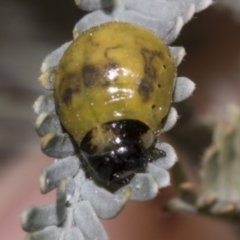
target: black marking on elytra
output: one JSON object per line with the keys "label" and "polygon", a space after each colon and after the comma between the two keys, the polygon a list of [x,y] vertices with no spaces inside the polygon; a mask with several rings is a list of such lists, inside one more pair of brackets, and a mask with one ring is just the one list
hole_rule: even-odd
{"label": "black marking on elytra", "polygon": [[155,80],[157,76],[157,71],[153,64],[153,61],[157,58],[159,58],[161,61],[164,57],[162,53],[163,52],[157,51],[152,51],[145,48],[144,47],[141,51],[142,57],[143,55],[144,63],[144,70],[145,76],[149,78],[150,79]]}
{"label": "black marking on elytra", "polygon": [[[70,104],[72,100],[72,94],[75,93],[80,92],[81,90],[80,85],[80,81],[81,77],[79,73],[73,73],[75,74],[70,73],[72,74],[66,74],[62,79],[60,86],[60,92],[63,92],[62,97],[62,101],[66,104]],[[70,87],[65,87],[68,86]]]}
{"label": "black marking on elytra", "polygon": [[108,60],[111,59],[108,55],[109,53],[109,51],[114,50],[122,47],[119,45],[115,46],[106,48],[106,50],[104,52],[104,57],[108,59]]}
{"label": "black marking on elytra", "polygon": [[71,105],[72,101],[72,96],[75,92],[76,93],[80,92],[80,88],[77,86],[74,88],[69,87],[66,89],[65,90],[62,96],[62,98],[63,102],[67,105]]}
{"label": "black marking on elytra", "polygon": [[64,81],[68,81],[67,86],[71,86],[64,89],[62,97],[62,101],[67,105],[70,105],[72,102],[72,95],[76,93],[79,93],[81,90],[79,82],[79,74],[72,74],[65,76],[63,79],[63,83],[62,87],[64,87],[65,86]]}
{"label": "black marking on elytra", "polygon": [[98,67],[97,67],[93,65],[85,65],[82,69],[82,74],[83,82],[85,87],[91,87],[95,85],[99,82],[99,78],[101,77],[101,72]]}
{"label": "black marking on elytra", "polygon": [[154,90],[153,83],[145,78],[141,80],[139,85],[138,90],[139,93],[142,97],[143,102],[147,102],[150,98],[151,94]]}
{"label": "black marking on elytra", "polygon": [[70,87],[66,89],[65,90],[62,97],[63,102],[67,105],[70,105],[72,101],[72,97],[73,91]]}
{"label": "black marking on elytra", "polygon": [[145,48],[142,48],[141,50],[141,54],[144,60],[144,72],[145,76],[144,77],[140,82],[138,89],[139,93],[142,97],[143,102],[145,102],[149,101],[151,95],[154,91],[154,86],[153,82],[157,79],[157,70],[154,65],[154,60],[158,58],[158,59],[163,60],[164,56],[163,56],[162,52],[159,51],[149,50]]}

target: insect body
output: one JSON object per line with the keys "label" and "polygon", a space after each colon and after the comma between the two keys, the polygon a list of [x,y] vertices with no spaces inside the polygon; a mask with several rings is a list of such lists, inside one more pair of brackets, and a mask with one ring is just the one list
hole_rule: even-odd
{"label": "insect body", "polygon": [[80,149],[80,154],[88,165],[98,178],[106,182],[112,182],[121,183],[131,178],[134,174],[145,170],[147,162],[152,159],[152,151],[156,138],[162,127],[162,123],[168,112],[171,103],[175,77],[175,67],[168,48],[154,33],[139,26],[127,23],[117,22],[112,22],[95,27],[81,34],[68,48],[62,58],[59,65],[55,83],[55,97],[56,107],[62,124],[68,133],[73,137]]}

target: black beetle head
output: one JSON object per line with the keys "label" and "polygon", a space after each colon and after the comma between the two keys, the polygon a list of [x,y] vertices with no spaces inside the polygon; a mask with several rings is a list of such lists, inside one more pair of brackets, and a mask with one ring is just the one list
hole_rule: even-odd
{"label": "black beetle head", "polygon": [[133,177],[135,173],[144,171],[150,158],[150,151],[155,141],[155,137],[152,131],[142,122],[134,120],[120,120],[106,123],[88,132],[82,141],[80,147],[81,154],[86,163],[94,173],[99,180],[109,183],[126,183]]}

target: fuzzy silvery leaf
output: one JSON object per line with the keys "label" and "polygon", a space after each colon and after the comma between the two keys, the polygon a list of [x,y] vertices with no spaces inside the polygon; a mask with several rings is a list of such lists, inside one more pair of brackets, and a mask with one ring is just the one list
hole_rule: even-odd
{"label": "fuzzy silvery leaf", "polygon": [[59,239],[60,240],[85,240],[85,239],[82,233],[79,229],[80,228],[75,227],[70,229],[69,229],[64,232]]}
{"label": "fuzzy silvery leaf", "polygon": [[49,166],[44,169],[41,175],[40,180],[40,186],[42,193],[46,193],[57,187],[58,184],[61,179],[65,178],[70,176],[73,177],[77,174],[80,167],[80,163],[79,159],[75,156],[72,156],[56,161]]}
{"label": "fuzzy silvery leaf", "polygon": [[[130,0],[124,0],[112,1],[113,10],[106,11],[104,8],[110,5],[110,3],[102,4],[106,1],[97,0],[99,1],[78,1],[77,3],[80,8],[82,7],[86,10],[94,12],[87,15],[77,23],[74,29],[74,35],[78,36],[84,31],[94,26],[111,21],[120,21],[138,24],[155,32],[165,43],[169,44],[175,40],[184,24],[191,19],[194,13],[204,9],[214,2],[211,0],[186,0],[178,1],[174,0],[164,1],[154,0],[150,1]],[[93,2],[97,7],[93,9]]]}
{"label": "fuzzy silvery leaf", "polygon": [[91,205],[88,201],[82,201],[77,204],[74,211],[73,216],[74,214],[74,219],[75,225],[81,229],[83,234],[86,239],[91,239],[106,240],[109,238],[108,237],[96,214]]}
{"label": "fuzzy silvery leaf", "polygon": [[93,11],[99,9],[111,7],[113,4],[113,0],[90,0],[92,1],[86,0],[75,0],[76,5],[80,8],[85,11]]}
{"label": "fuzzy silvery leaf", "polygon": [[167,116],[165,124],[161,130],[162,134],[163,133],[170,130],[176,123],[178,118],[178,115],[176,109],[173,107],[171,107],[169,111],[168,116]]}
{"label": "fuzzy silvery leaf", "polygon": [[42,86],[47,90],[53,90],[54,88],[55,76],[57,71],[57,67],[55,66],[48,68],[39,78],[39,80]]}
{"label": "fuzzy silvery leaf", "polygon": [[[175,86],[176,91],[174,91],[173,100],[175,102],[179,102],[184,100],[190,96],[194,90],[195,89],[195,85],[192,81],[185,77],[178,77],[176,81]],[[178,88],[182,89],[180,90],[182,91],[178,91]]]}
{"label": "fuzzy silvery leaf", "polygon": [[98,217],[102,218],[103,219],[109,219],[115,217],[122,209],[131,196],[131,189],[132,188],[128,187],[121,192],[117,194],[113,194],[106,190],[102,188],[97,187],[95,183],[93,181],[89,180],[83,184],[81,191],[81,197],[85,200],[89,201],[96,213]]}
{"label": "fuzzy silvery leaf", "polygon": [[163,168],[156,167],[156,166],[150,163],[148,165],[148,172],[152,174],[151,175],[155,178],[154,179],[158,185],[159,190],[160,189],[169,185],[170,183],[170,176],[168,172]]}
{"label": "fuzzy silvery leaf", "polygon": [[51,67],[53,67],[57,66],[65,50],[68,48],[72,41],[71,41],[69,42],[68,42],[64,44],[60,47],[47,56],[44,60],[41,67],[41,72],[44,72]]}
{"label": "fuzzy silvery leaf", "polygon": [[26,236],[26,240],[50,240],[48,239],[55,240],[59,240],[59,238],[61,234],[62,230],[58,228],[55,226],[49,226],[51,227],[47,227],[42,230],[34,232],[35,233],[30,233]]}
{"label": "fuzzy silvery leaf", "polygon": [[58,205],[64,205],[69,202],[74,194],[75,189],[76,187],[74,179],[72,177],[68,177],[66,178],[62,178],[59,184],[57,189],[57,193],[56,200]]}
{"label": "fuzzy silvery leaf", "polygon": [[158,185],[154,177],[149,173],[139,173],[135,175],[135,177],[130,181],[131,182],[127,185],[131,187],[132,191],[130,199],[132,200],[139,201],[147,201],[152,199],[156,197],[158,193],[159,189]]}
{"label": "fuzzy silvery leaf", "polygon": [[57,226],[63,222],[66,216],[66,210],[65,206],[61,205],[59,206],[55,204],[51,204],[53,205],[40,206],[36,207],[31,207],[26,210],[25,211],[22,216],[22,223],[23,229],[29,232],[33,232],[38,231],[50,226],[55,225]]}
{"label": "fuzzy silvery leaf", "polygon": [[41,150],[48,156],[56,158],[63,158],[74,155],[75,151],[75,148],[72,142],[67,133],[56,133],[50,132],[43,137],[41,143]]}
{"label": "fuzzy silvery leaf", "polygon": [[180,64],[183,58],[186,54],[185,49],[182,47],[169,47],[172,57],[174,58],[175,64],[177,67]]}
{"label": "fuzzy silvery leaf", "polygon": [[37,117],[36,122],[36,130],[38,134],[38,135],[42,137],[51,132],[56,132],[60,133],[63,132],[62,129],[62,127],[59,119],[57,115],[47,112],[43,112]]}
{"label": "fuzzy silvery leaf", "polygon": [[43,95],[38,97],[38,98],[35,102],[33,106],[34,113],[37,115],[39,115],[44,112],[55,114],[56,114],[56,112],[54,100],[53,94],[52,93],[48,95]]}
{"label": "fuzzy silvery leaf", "polygon": [[175,151],[173,147],[170,145],[166,143],[158,143],[160,142],[156,143],[155,148],[156,148],[165,152],[166,154],[166,156],[160,158],[152,162],[152,164],[160,168],[167,169],[171,168],[175,163],[177,160],[177,156]]}
{"label": "fuzzy silvery leaf", "polygon": [[[127,9],[133,7],[139,9],[147,8],[146,14],[150,16],[152,11],[156,11],[155,9],[163,8],[164,4],[168,6],[167,4],[171,3],[171,4],[175,3],[186,4],[191,5],[191,4],[195,5],[197,11],[199,11],[203,10],[211,4],[213,2],[210,0],[185,0],[181,1],[177,0],[154,0],[150,1],[142,0],[122,0],[118,1],[114,0],[75,0],[76,5],[83,10],[88,11],[93,11],[98,9],[102,9],[111,7],[114,5],[118,4],[125,5]],[[238,0],[232,0],[232,2],[233,2]],[[220,1],[224,1],[226,0],[222,0]]]}

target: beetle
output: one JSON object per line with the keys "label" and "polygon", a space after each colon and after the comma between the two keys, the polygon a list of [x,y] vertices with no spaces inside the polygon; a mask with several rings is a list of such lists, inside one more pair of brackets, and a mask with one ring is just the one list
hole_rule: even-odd
{"label": "beetle", "polygon": [[79,148],[81,157],[98,179],[108,183],[123,183],[130,180],[135,173],[145,171],[148,162],[154,160],[153,149],[162,128],[164,120],[168,113],[171,104],[176,71],[169,49],[159,37],[149,30],[135,24],[120,22],[110,22],[92,28],[84,32],[72,42],[64,54],[58,66],[55,82],[54,95],[57,112],[64,129],[72,136]]}

